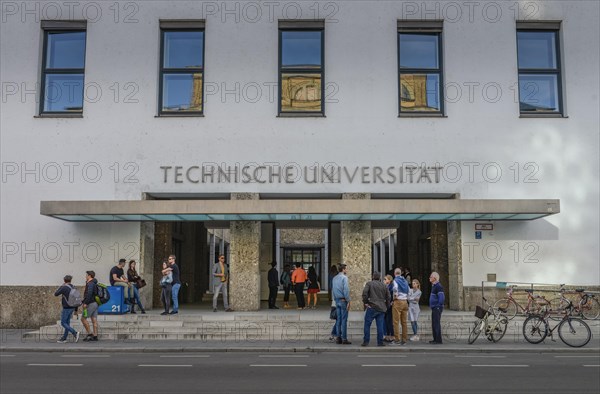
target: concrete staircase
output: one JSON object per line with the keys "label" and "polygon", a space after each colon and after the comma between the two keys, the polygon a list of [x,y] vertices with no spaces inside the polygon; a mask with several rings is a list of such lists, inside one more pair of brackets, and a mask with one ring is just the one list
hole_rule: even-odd
{"label": "concrete staircase", "polygon": [[[98,319],[100,340],[136,341],[141,340],[177,340],[234,342],[247,341],[301,341],[328,342],[333,322],[329,318],[329,307],[315,310],[264,310],[256,312],[235,312],[231,313],[193,310],[189,311],[183,310],[177,315],[161,316],[158,311],[150,311],[146,314],[100,315]],[[465,341],[476,319],[471,312],[444,311],[442,318],[442,330],[445,341]],[[55,341],[63,331],[59,320],[55,325],[45,326],[38,330],[27,332],[23,335],[23,341]],[[363,334],[364,312],[350,312],[348,324],[348,338],[353,341],[361,342]],[[431,312],[423,311],[419,319],[419,332],[421,341],[431,340]],[[522,341],[521,329],[523,318],[518,317],[510,321],[504,341],[509,340]],[[76,330],[84,332],[81,322],[72,320],[72,325]],[[598,321],[589,322],[594,334],[598,333]],[[377,337],[374,321],[371,328],[372,342]],[[408,326],[409,336],[413,334],[409,321]]]}

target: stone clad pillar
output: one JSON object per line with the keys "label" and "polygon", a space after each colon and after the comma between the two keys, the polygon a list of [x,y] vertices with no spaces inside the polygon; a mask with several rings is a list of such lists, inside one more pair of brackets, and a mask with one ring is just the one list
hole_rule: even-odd
{"label": "stone clad pillar", "polygon": [[[230,223],[230,263],[229,299],[231,308],[237,311],[255,311],[260,309],[260,274],[259,265],[261,230],[261,223],[258,221],[234,221]],[[258,193],[231,193],[231,200],[255,200],[259,199]]]}
{"label": "stone clad pillar", "polygon": [[[348,274],[351,298],[351,310],[356,311],[363,311],[362,297],[362,293],[364,286],[371,278],[372,250],[372,234],[370,221],[341,221],[341,248],[342,262],[348,264]],[[349,193],[343,195],[342,199],[370,199],[370,193]]]}
{"label": "stone clad pillar", "polygon": [[449,308],[453,310],[465,310],[464,304],[463,285],[462,260],[461,221],[448,221],[447,229],[448,231],[448,250],[449,292]]}

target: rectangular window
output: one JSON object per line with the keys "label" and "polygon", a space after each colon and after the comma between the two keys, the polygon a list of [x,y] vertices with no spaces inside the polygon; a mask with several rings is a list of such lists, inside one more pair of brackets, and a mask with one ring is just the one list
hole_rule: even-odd
{"label": "rectangular window", "polygon": [[524,23],[517,26],[517,47],[520,114],[562,114],[562,98],[559,37],[559,25],[554,24],[550,25],[542,23]]}
{"label": "rectangular window", "polygon": [[295,115],[324,115],[324,105],[323,101],[324,91],[324,23],[317,21],[281,21],[279,28],[279,114],[284,116],[288,114]]}
{"label": "rectangular window", "polygon": [[42,28],[44,33],[43,58],[41,81],[41,87],[40,114],[83,114],[83,109],[86,42],[86,22],[66,22],[42,21]]}
{"label": "rectangular window", "polygon": [[199,116],[203,115],[204,55],[204,21],[161,21],[161,55],[159,85],[159,115],[182,115]]}
{"label": "rectangular window", "polygon": [[438,116],[443,114],[443,88],[442,43],[441,39],[442,27],[442,22],[432,21],[425,22],[419,21],[398,21],[398,54],[399,76],[399,116],[412,114],[423,115],[433,115]]}

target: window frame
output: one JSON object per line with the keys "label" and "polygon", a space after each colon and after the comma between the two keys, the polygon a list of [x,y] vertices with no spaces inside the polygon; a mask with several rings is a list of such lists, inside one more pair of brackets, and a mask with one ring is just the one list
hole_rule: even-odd
{"label": "window frame", "polygon": [[[443,21],[398,21],[397,36],[397,53],[398,103],[398,117],[445,117],[444,75],[443,38]],[[402,93],[401,74],[436,74],[440,77],[438,86],[439,92],[439,101],[440,109],[436,111],[410,111],[402,110]],[[438,46],[437,50],[438,62],[438,68],[434,69],[424,68],[401,68],[400,53],[400,34],[412,34],[436,36]]]}
{"label": "window frame", "polygon": [[[278,112],[278,117],[325,117],[325,30],[324,26],[294,26],[293,23],[282,25],[281,21],[278,31]],[[282,111],[282,73],[296,73],[321,75],[321,111]],[[293,67],[285,68],[282,64],[282,60],[283,32],[288,32],[290,31],[298,31],[302,32],[317,31],[321,33],[321,64],[319,73],[314,70],[300,67]]]}
{"label": "window frame", "polygon": [[[538,23],[532,27],[518,26],[516,30],[517,68],[517,80],[519,113],[521,117],[564,117],[565,113],[563,97],[563,80],[561,50],[561,43],[560,26],[551,25],[545,27],[543,23]],[[560,109],[556,111],[542,111],[538,112],[532,111],[521,111],[521,90],[520,79],[521,75],[556,75],[558,97],[557,98],[557,103]],[[554,33],[555,57],[556,69],[545,68],[541,69],[526,68],[522,69],[519,65],[519,33]]]}
{"label": "window frame", "polygon": [[[158,102],[158,117],[204,117],[205,101],[205,54],[206,32],[204,26],[193,27],[183,22],[179,28],[176,23],[169,23],[160,26],[160,52]],[[201,111],[183,111],[179,112],[173,111],[163,111],[164,75],[189,74],[194,74],[196,73],[202,73],[202,83],[201,92],[202,98]],[[164,56],[165,32],[202,32],[202,66],[195,68],[165,68],[164,63],[165,59]]]}
{"label": "window frame", "polygon": [[[71,23],[62,21],[55,23],[43,21],[42,26],[43,39],[42,60],[40,71],[40,97],[38,111],[39,117],[83,117],[85,99],[85,74],[87,51],[87,27],[85,22],[75,21]],[[48,75],[64,75],[67,74],[83,74],[82,99],[81,106],[81,110],[75,111],[45,111],[46,96],[46,81]],[[85,33],[84,50],[83,68],[50,68],[47,66],[48,44],[49,34],[64,34],[67,33]]]}

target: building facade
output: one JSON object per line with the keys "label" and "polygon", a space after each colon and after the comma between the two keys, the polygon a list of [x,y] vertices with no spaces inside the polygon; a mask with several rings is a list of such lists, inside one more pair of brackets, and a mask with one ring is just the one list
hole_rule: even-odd
{"label": "building facade", "polygon": [[102,282],[118,258],[136,259],[147,282],[157,284],[142,291],[147,302],[156,303],[159,265],[168,254],[176,253],[182,269],[184,303],[200,302],[210,290],[210,270],[217,253],[226,253],[231,269],[230,299],[235,310],[258,310],[265,295],[266,271],[272,261],[317,264],[324,281],[329,265],[347,262],[355,296],[374,270],[387,271],[395,265],[411,268],[413,275],[426,282],[430,270],[439,270],[450,295],[449,308],[470,309],[484,281],[596,286],[600,285],[599,250],[599,49],[598,2],[589,1],[485,1],[475,2],[423,1],[302,1],[2,2],[1,45],[2,118],[1,123],[2,184],[1,199],[2,258],[0,283],[2,327],[34,327],[56,319],[53,291],[67,272],[82,286],[85,270],[94,270]]}

